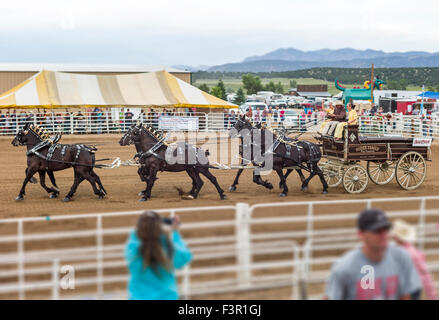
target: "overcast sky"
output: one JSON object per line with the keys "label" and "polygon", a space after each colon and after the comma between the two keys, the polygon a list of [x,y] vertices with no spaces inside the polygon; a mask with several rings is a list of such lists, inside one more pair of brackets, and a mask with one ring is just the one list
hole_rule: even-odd
{"label": "overcast sky", "polygon": [[217,1],[201,0],[142,0],[86,0],[64,1],[41,0],[35,1],[13,0],[0,2],[0,62],[102,63],[127,64],[200,65],[204,64],[211,65],[242,61],[245,57],[263,54],[279,48],[293,47],[301,50],[332,49],[350,47],[358,49],[372,49],[388,51],[408,51],[417,50],[433,52],[439,51],[439,5],[437,0],[306,0],[264,0],[221,0]]}

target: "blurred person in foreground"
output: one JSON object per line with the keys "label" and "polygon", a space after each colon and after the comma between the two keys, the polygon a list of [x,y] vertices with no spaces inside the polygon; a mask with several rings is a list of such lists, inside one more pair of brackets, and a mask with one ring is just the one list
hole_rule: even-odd
{"label": "blurred person in foreground", "polygon": [[165,219],[161,218],[159,214],[153,211],[147,211],[140,216],[137,225],[136,229],[131,232],[125,248],[125,257],[127,261],[130,276],[128,287],[129,299],[138,300],[177,300],[179,297],[175,273],[175,269],[181,268],[191,261],[192,255],[182,238],[177,230],[179,223],[179,218]]}
{"label": "blurred person in foreground", "polygon": [[[397,219],[394,223],[391,231],[391,235],[394,240],[399,246],[407,251],[411,258],[416,268],[422,283],[423,289],[425,290],[426,298],[430,300],[437,300],[437,294],[435,288],[433,279],[430,273],[428,272],[424,254],[419,250],[415,248],[413,244],[416,240],[416,228],[402,220]],[[412,299],[419,299],[421,296],[421,290],[419,290],[412,294]]]}
{"label": "blurred person in foreground", "polygon": [[374,209],[368,209],[359,214],[358,222],[358,235],[363,245],[349,251],[333,265],[326,289],[326,298],[333,300],[410,300],[412,294],[421,289],[421,283],[414,265],[408,253],[394,243],[389,244],[389,231],[392,225],[382,210]]}

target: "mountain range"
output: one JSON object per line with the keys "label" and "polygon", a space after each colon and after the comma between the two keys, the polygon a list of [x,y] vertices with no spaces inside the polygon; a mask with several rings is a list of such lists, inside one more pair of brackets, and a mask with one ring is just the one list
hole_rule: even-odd
{"label": "mountain range", "polygon": [[185,66],[193,71],[200,70],[230,72],[268,72],[298,70],[319,67],[367,68],[371,66],[372,62],[377,68],[408,67],[439,67],[439,52],[432,53],[421,51],[395,52],[387,52],[369,49],[365,50],[360,50],[349,48],[338,49],[334,50],[330,49],[325,49],[310,51],[304,51],[293,48],[281,48],[260,56],[253,56],[246,58],[241,62],[235,63],[229,63],[210,67],[204,66],[196,68]]}

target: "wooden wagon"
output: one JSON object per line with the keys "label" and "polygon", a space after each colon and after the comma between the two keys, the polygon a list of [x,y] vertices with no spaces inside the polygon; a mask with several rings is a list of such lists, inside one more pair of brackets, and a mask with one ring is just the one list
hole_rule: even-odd
{"label": "wooden wagon", "polygon": [[[394,177],[401,188],[408,190],[413,190],[419,187],[424,182],[427,170],[426,161],[431,161],[431,138],[408,138],[401,136],[360,136],[357,125],[345,127],[344,137],[343,141],[336,141],[331,137],[322,137],[323,148],[322,152],[326,162],[320,164],[329,187],[335,187],[341,184],[348,193],[362,193],[366,188],[370,179],[374,184],[384,185],[392,181]],[[361,165],[361,161],[367,161],[366,168]]]}

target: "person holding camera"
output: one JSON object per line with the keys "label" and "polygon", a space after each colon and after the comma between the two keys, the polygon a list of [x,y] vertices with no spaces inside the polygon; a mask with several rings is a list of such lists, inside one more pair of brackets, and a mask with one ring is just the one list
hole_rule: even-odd
{"label": "person holding camera", "polygon": [[128,239],[125,250],[125,256],[130,275],[128,286],[129,299],[136,300],[177,300],[179,297],[175,270],[183,267],[192,260],[192,255],[189,249],[184,242],[177,229],[179,224],[179,218],[161,218],[159,214],[153,211],[147,211],[140,216],[138,220],[136,229],[131,232]]}

